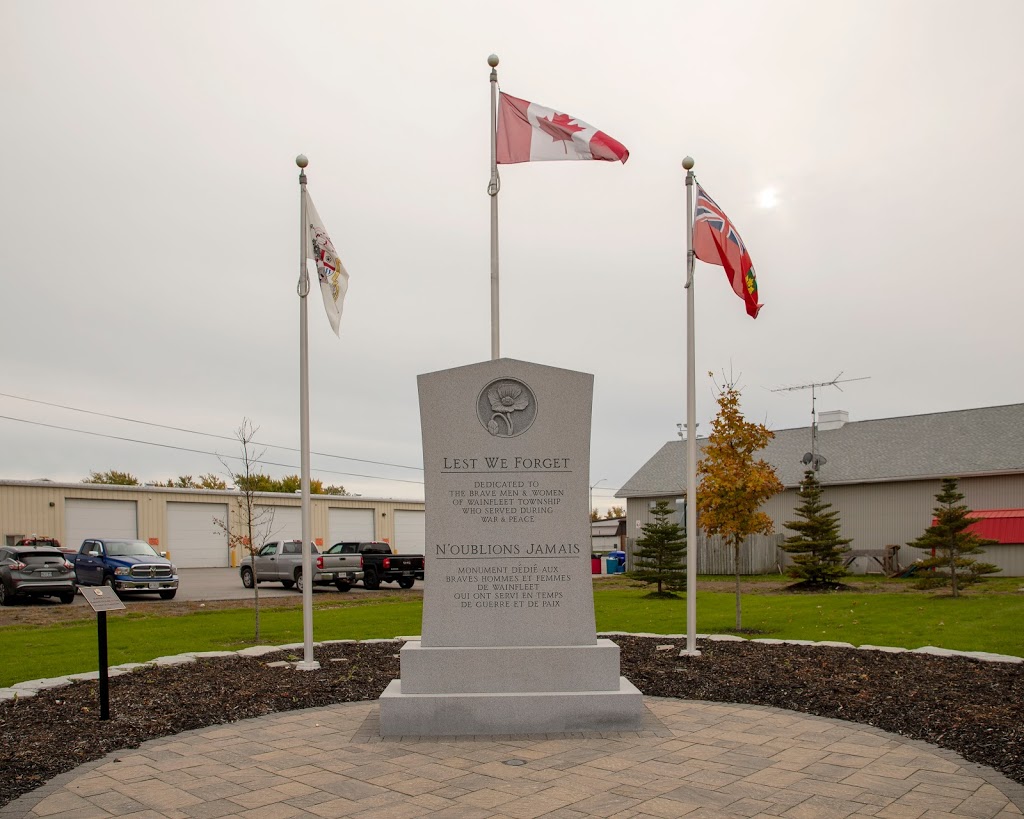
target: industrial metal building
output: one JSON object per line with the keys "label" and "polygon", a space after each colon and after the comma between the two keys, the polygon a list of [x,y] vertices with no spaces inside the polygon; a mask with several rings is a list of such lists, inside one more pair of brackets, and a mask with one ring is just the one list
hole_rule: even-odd
{"label": "industrial metal building", "polygon": [[[180,568],[235,566],[243,555],[230,553],[227,531],[218,521],[225,522],[231,532],[240,531],[239,513],[241,496],[237,491],[56,483],[45,481],[0,481],[0,543],[10,544],[27,535],[55,537],[66,547],[77,547],[87,537],[140,538],[166,552]],[[312,498],[312,535],[317,544],[329,546],[341,540],[385,540],[404,553],[424,553],[425,517],[423,502],[349,496],[317,495]],[[301,498],[297,495],[258,492],[257,505],[274,509],[268,539],[301,539]]]}
{"label": "industrial metal building", "polygon": [[[851,422],[844,410],[820,413],[816,451],[826,459],[817,474],[824,489],[823,499],[839,511],[842,535],[853,539],[851,549],[879,550],[892,543],[901,546],[897,561],[906,567],[923,554],[906,546],[930,525],[942,477],[955,477],[971,511],[998,510],[1002,519],[1015,512],[1024,518],[1024,403],[933,414]],[[789,532],[781,524],[795,518],[794,509],[798,504],[797,489],[806,468],[804,458],[811,448],[811,427],[775,431],[775,437],[759,455],[774,467],[786,489],[762,506],[775,523],[776,537],[753,538],[742,572],[773,572],[788,559],[776,546]],[[641,527],[651,521],[650,510],[658,500],[667,500],[677,507],[680,525],[685,525],[686,441],[676,440],[665,443],[615,495],[627,500],[627,525],[630,542],[640,534]],[[1000,566],[1004,575],[1024,576],[1024,542],[1005,542],[987,548],[983,560]],[[703,574],[732,572],[732,556],[699,538],[698,571]],[[851,568],[862,571],[879,568],[866,562]],[[707,439],[697,439],[699,455]]]}

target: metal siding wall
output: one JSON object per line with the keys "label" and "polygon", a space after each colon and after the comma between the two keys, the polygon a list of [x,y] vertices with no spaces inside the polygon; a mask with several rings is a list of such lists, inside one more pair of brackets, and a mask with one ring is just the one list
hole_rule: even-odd
{"label": "metal siding wall", "polygon": [[[42,536],[57,537],[63,545],[63,517],[64,513],[60,497],[53,491],[33,491],[27,487],[10,487],[8,491],[0,493],[0,544],[6,543],[5,536],[23,536],[35,534]],[[55,504],[51,509],[50,503]]]}
{"label": "metal siding wall", "polygon": [[[840,512],[841,535],[852,538],[851,549],[875,549],[898,543],[901,547],[897,556],[901,566],[907,566],[926,553],[905,545],[920,536],[931,523],[936,495],[942,482],[935,480],[825,487],[822,498]],[[1024,476],[994,476],[977,478],[965,478],[959,482],[960,491],[965,495],[965,502],[971,509],[1024,508]],[[768,501],[764,508],[776,522],[776,531],[784,535],[791,534],[782,524],[795,517],[794,510],[800,501],[795,489],[789,489]],[[982,559],[998,563],[990,556]]]}
{"label": "metal siding wall", "polygon": [[981,561],[995,564],[1002,567],[1002,571],[997,574],[985,576],[992,577],[997,576],[1024,577],[1024,544],[1016,545],[999,544],[986,549],[984,554],[978,557]]}
{"label": "metal siding wall", "polygon": [[[393,525],[394,513],[398,510],[424,511],[424,503],[420,501],[380,501],[364,498],[346,498],[342,496],[317,496],[312,499],[311,515],[314,541],[321,537],[326,547],[330,546],[329,510],[333,508],[373,508],[377,539],[394,543],[394,530]],[[277,498],[272,494],[261,494],[257,496],[257,505],[301,509],[301,503],[299,498],[283,495]],[[232,518],[232,532],[242,531],[241,518],[238,514],[237,496],[231,496],[236,500],[229,500]],[[243,555],[235,554],[234,559],[239,560]]]}
{"label": "metal siding wall", "polygon": [[[157,538],[161,546],[167,545],[167,503],[226,503],[229,507],[229,525],[233,533],[241,530],[237,509],[238,494],[230,491],[206,490],[176,490],[161,488],[81,484],[11,483],[0,482],[0,544],[4,535],[37,535],[55,537],[68,546],[65,528],[65,499],[130,500],[136,502],[138,535],[142,539]],[[393,518],[396,510],[424,511],[424,501],[399,501],[337,496],[317,496],[312,499],[313,537],[328,538],[328,510],[333,507],[373,507],[378,538],[394,540]],[[259,505],[300,506],[296,496],[265,494],[257,496]]]}
{"label": "metal siding wall", "polygon": [[667,501],[672,510],[680,513],[677,522],[683,526],[685,522],[680,518],[683,506],[675,503],[681,496],[671,495],[657,498],[633,498],[627,499],[627,536],[633,538],[640,536],[641,532],[640,527],[654,521],[651,512],[652,505],[661,500]]}
{"label": "metal siding wall", "polygon": [[[822,498],[840,512],[841,535],[853,539],[851,549],[878,549],[890,544],[900,544],[898,559],[901,566],[907,566],[923,555],[921,551],[909,548],[906,544],[920,536],[931,522],[935,498],[942,482],[936,480],[910,481],[825,487]],[[960,480],[959,487],[970,509],[1024,508],[1024,475],[968,477]],[[762,508],[775,522],[775,538],[779,541],[792,532],[783,526],[784,521],[795,519],[794,510],[799,503],[796,488],[790,488],[766,502]],[[652,501],[663,499],[674,505],[677,495],[658,498],[627,498],[627,533],[630,555],[633,542],[641,533],[638,527],[651,522],[649,507]],[[1024,576],[1024,545],[1017,552],[1010,546],[991,549],[982,559],[1004,567],[1004,575]],[[725,559],[731,567],[732,557],[722,559],[698,553],[698,573],[730,573],[718,571]],[[775,560],[763,544],[751,567],[754,572],[774,571]],[[783,567],[790,562],[789,556],[782,552]],[[703,568],[705,559],[710,570]]]}

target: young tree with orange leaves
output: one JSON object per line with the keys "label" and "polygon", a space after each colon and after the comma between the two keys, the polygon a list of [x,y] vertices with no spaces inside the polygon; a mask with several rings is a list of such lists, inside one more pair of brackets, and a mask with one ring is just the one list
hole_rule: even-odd
{"label": "young tree with orange leaves", "polygon": [[771,465],[762,459],[755,460],[754,454],[765,447],[775,435],[762,424],[755,424],[745,420],[739,408],[740,391],[734,383],[725,383],[719,389],[717,400],[719,409],[697,468],[700,479],[697,496],[698,524],[709,535],[721,535],[733,546],[735,562],[736,602],[736,631],[742,630],[740,579],[740,551],[744,540],[751,534],[772,534],[773,522],[767,514],[759,510],[764,502],[784,488]]}

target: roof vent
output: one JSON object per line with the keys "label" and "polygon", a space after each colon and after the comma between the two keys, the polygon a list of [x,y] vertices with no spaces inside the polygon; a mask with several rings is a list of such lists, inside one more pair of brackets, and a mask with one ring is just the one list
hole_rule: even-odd
{"label": "roof vent", "polygon": [[844,426],[849,420],[849,411],[841,410],[822,411],[819,415],[818,424],[818,429],[822,431],[838,429]]}

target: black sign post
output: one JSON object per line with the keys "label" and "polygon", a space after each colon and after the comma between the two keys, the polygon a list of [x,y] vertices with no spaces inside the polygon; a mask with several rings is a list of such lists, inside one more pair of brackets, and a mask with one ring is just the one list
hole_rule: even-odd
{"label": "black sign post", "polygon": [[97,613],[99,666],[98,664],[100,705],[100,720],[109,720],[109,695],[106,612],[112,610],[122,610],[126,608],[113,590],[108,587],[81,587],[80,590],[88,603]]}

